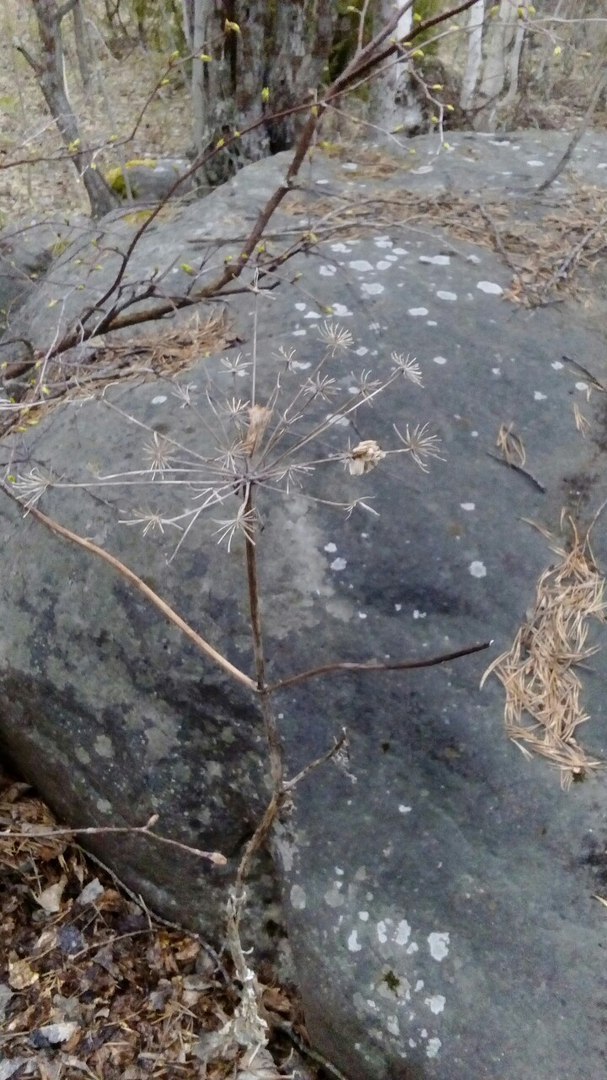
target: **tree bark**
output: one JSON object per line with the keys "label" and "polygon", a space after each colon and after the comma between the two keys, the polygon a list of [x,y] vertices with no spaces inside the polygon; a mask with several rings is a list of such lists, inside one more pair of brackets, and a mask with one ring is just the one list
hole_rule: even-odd
{"label": "tree bark", "polygon": [[226,179],[245,164],[292,145],[306,120],[306,113],[271,120],[272,115],[289,109],[307,99],[311,101],[322,79],[332,44],[338,6],[331,0],[290,0],[274,4],[261,0],[224,0],[224,4],[206,0],[194,0],[193,51],[197,58],[201,53],[213,59],[193,62],[192,91],[195,151],[201,153],[235,131],[242,131],[262,120],[261,124],[220,155],[205,169],[209,182],[215,184]]}

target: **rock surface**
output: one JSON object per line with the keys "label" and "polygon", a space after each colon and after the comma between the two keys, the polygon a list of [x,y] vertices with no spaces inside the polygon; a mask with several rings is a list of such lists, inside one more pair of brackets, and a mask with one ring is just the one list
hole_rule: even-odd
{"label": "rock surface", "polygon": [[[275,679],[336,659],[426,657],[492,638],[491,651],[423,671],[313,679],[280,694],[279,705],[291,773],[325,751],[345,724],[351,741],[347,771],[330,764],[306,777],[275,842],[276,867],[295,970],[313,1042],[352,1080],[418,1078],[433,1080],[568,1080],[605,1074],[604,908],[593,898],[607,893],[606,788],[596,779],[562,792],[556,771],[543,761],[525,759],[503,735],[503,692],[495,680],[477,688],[486,663],[508,646],[534,600],[537,577],[555,557],[531,519],[558,534],[562,506],[586,524],[606,496],[606,411],[600,393],[586,399],[592,378],[605,382],[601,298],[586,308],[570,299],[530,311],[506,302],[512,272],[486,247],[427,227],[380,223],[332,238],[288,264],[290,281],[257,301],[261,391],[274,385],[276,349],[294,347],[298,366],[283,383],[297,386],[315,370],[327,305],[355,339],[351,352],[332,361],[330,374],[342,396],[363,369],[385,379],[395,352],[418,357],[426,389],[401,380],[351,425],[335,424],[311,456],[325,457],[365,438],[398,448],[395,430],[427,421],[442,439],[443,456],[425,476],[407,457],[393,456],[359,479],[335,464],[318,468],[290,498],[265,490],[260,498],[264,527],[260,542],[267,653]],[[0,513],[4,571],[0,580],[0,739],[60,813],[78,823],[139,824],[158,811],[164,834],[227,853],[229,870],[208,869],[139,839],[96,845],[124,879],[163,912],[217,934],[227,880],[264,800],[263,744],[253,703],[197,654],[106,566],[57,539],[3,498]],[[91,486],[91,469],[106,475],[145,468],[147,433],[124,414],[203,455],[216,453],[203,393],[210,377],[223,393],[246,398],[249,384],[210,358],[181,377],[181,398],[170,380],[140,380],[106,389],[104,399],[72,402],[51,413],[25,436],[12,436],[2,447],[12,472],[38,467],[91,488],[57,488],[43,497],[42,509],[123,559],[236,664],[251,670],[241,546],[228,553],[215,542],[223,509],[209,511],[207,529],[192,529],[173,562],[170,532],[156,540],[119,522],[147,509],[155,492]],[[204,254],[239,250],[232,241],[285,167],[283,158],[253,166],[197,207],[196,220],[188,207],[142,242],[131,269],[133,283],[150,271],[152,257],[171,275],[193,236],[217,238]],[[520,183],[565,145],[544,135],[541,155],[535,135],[509,141],[459,138],[453,154],[433,158],[429,140],[417,140],[421,172],[405,173],[399,183],[456,190]],[[75,280],[83,246],[67,253],[15,319],[41,346],[57,321],[47,304],[60,280]],[[337,162],[319,161],[308,174],[309,222],[317,189],[338,203],[346,191],[362,206],[372,182]],[[607,757],[602,654],[584,674],[585,744],[593,755]],[[491,457],[500,424],[515,424],[527,451],[525,476]],[[254,299],[247,295],[231,301],[247,357]],[[65,318],[105,288],[90,270],[84,290],[66,295]],[[598,176],[607,143],[594,138],[577,164]],[[255,917],[261,921],[273,885],[266,875],[254,889]],[[330,504],[363,497],[379,516],[358,509],[347,518]],[[599,519],[594,534],[595,555],[606,566],[604,530]],[[592,424],[585,439],[575,425],[574,403]],[[184,393],[198,402],[203,423],[184,404]],[[277,232],[294,226],[287,213],[274,223]],[[319,401],[320,416],[336,407]],[[587,368],[585,377],[563,354]]]}

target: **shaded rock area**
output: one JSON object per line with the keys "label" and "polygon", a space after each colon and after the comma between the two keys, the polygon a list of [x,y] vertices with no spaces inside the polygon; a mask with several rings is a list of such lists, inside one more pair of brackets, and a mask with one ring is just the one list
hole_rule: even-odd
{"label": "shaded rock area", "polygon": [[[605,1074],[605,910],[595,898],[607,892],[607,796],[601,779],[560,790],[558,770],[537,759],[527,760],[503,737],[503,690],[493,679],[479,692],[482,670],[508,646],[534,600],[537,579],[555,557],[537,524],[559,537],[564,506],[583,530],[607,495],[604,331],[599,269],[550,304],[525,306],[525,291],[550,282],[555,270],[539,261],[517,271],[486,237],[393,213],[399,189],[466,195],[501,191],[507,203],[566,147],[565,137],[534,133],[506,140],[453,136],[453,151],[436,157],[436,141],[415,140],[416,164],[378,177],[379,166],[317,157],[304,171],[296,202],[271,222],[276,245],[304,229],[320,234],[331,200],[340,230],[291,259],[271,294],[232,296],[227,310],[249,361],[252,311],[257,304],[260,396],[275,386],[278,348],[296,349],[292,371],[282,374],[285,395],[312,375],[323,351],[318,335],[330,312],[353,337],[352,349],[330,362],[331,397],[310,407],[311,419],[333,411],[363,372],[386,379],[398,354],[418,357],[425,389],[401,379],[351,423],[333,424],[311,456],[327,458],[365,439],[398,449],[397,432],[428,422],[440,437],[443,457],[424,475],[407,456],[390,456],[368,475],[353,477],[338,464],[317,468],[288,496],[261,489],[262,532],[259,547],[270,675],[276,679],[335,660],[424,658],[492,639],[490,651],[436,667],[402,673],[337,675],[282,691],[278,702],[291,773],[325,751],[344,725],[351,739],[348,769],[328,765],[306,777],[274,842],[276,877],[284,902],[276,914],[271,874],[257,874],[249,935],[286,932],[312,1042],[352,1080],[415,1078],[434,1080],[564,1080]],[[4,498],[0,504],[2,626],[0,630],[0,739],[5,750],[63,817],[84,824],[139,824],[158,811],[164,834],[227,854],[228,870],[202,869],[138,837],[95,845],[123,879],[161,912],[217,936],[230,875],[267,795],[263,742],[254,703],[195,652],[107,567],[61,541]],[[92,477],[148,468],[144,447],[155,430],[205,457],[217,454],[209,401],[249,396],[248,380],[210,356],[176,380],[147,372],[49,411],[28,434],[13,432],[2,442],[3,461],[12,474],[38,469],[84,485],[45,494],[40,508],[123,559],[238,666],[252,670],[241,545],[217,546],[224,508],[211,509],[170,562],[177,534],[148,537],[120,522],[145,515],[155,492],[92,484]],[[190,276],[179,265],[199,245],[202,280],[239,249],[238,240],[286,167],[283,155],[250,167],[195,208],[179,208],[141,239],[124,282],[133,289],[155,269],[176,295]],[[94,272],[84,232],[13,319],[39,348],[104,292],[117,257],[109,251]],[[607,759],[602,653],[583,671],[584,745],[595,758]],[[601,193],[607,142],[595,135],[584,142],[575,169]],[[512,424],[527,452],[522,472],[494,458],[500,426]],[[122,244],[130,226],[114,214],[98,228]],[[598,564],[607,565],[604,525],[599,517],[592,538]],[[333,506],[359,499],[370,505],[346,516]],[[179,512],[180,498],[169,493],[164,515]],[[62,311],[48,307],[63,282]],[[574,406],[590,425],[584,436]]]}
{"label": "shaded rock area", "polygon": [[[9,324],[16,309],[23,304],[33,286],[45,273],[56,258],[69,247],[73,238],[73,224],[58,219],[45,221],[25,220],[17,222],[0,232],[0,324],[3,328]],[[12,354],[8,351],[11,346],[7,345],[0,350],[2,361]]]}

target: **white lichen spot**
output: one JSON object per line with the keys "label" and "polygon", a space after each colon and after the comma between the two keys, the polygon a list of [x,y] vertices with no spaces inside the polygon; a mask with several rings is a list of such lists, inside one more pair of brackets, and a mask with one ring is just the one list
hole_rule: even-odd
{"label": "white lichen spot", "polygon": [[361,293],[369,295],[378,295],[384,292],[384,286],[379,283],[375,282],[376,283],[363,283],[361,286]]}
{"label": "white lichen spot", "polygon": [[358,914],[359,919],[364,922],[367,922],[369,918],[369,912],[367,911],[359,911]]}
{"label": "white lichen spot", "polygon": [[292,907],[297,910],[304,910],[306,907],[306,893],[302,886],[295,884],[291,887],[290,894],[290,898]]}
{"label": "white lichen spot", "polygon": [[347,560],[342,557],[338,557],[330,564],[330,568],[335,571],[341,571],[345,569],[347,565]]}
{"label": "white lichen spot", "polygon": [[342,170],[344,171],[353,172],[358,171],[359,167],[357,163],[353,162],[346,162],[342,164]]}
{"label": "white lichen spot", "polygon": [[484,578],[487,574],[487,570],[485,564],[479,560],[475,560],[470,563],[468,568],[471,575],[476,578]]}
{"label": "white lichen spot", "polygon": [[401,804],[398,806],[399,813],[404,814],[410,813],[412,811],[412,807],[407,805]]}
{"label": "white lichen spot", "polygon": [[497,283],[488,281],[479,281],[477,284],[477,289],[488,295],[503,295],[503,288]]}
{"label": "white lichen spot", "polygon": [[336,253],[344,253],[342,254],[350,253],[351,249],[345,243],[339,242],[331,245],[331,250]]}
{"label": "white lichen spot", "polygon": [[292,331],[292,336],[305,336],[307,335],[307,331],[303,328],[299,328]]}
{"label": "white lichen spot", "polygon": [[328,542],[324,547],[324,551],[328,553],[335,553],[337,550],[337,545],[333,542]]}
{"label": "white lichen spot", "polygon": [[433,166],[429,165],[422,165],[415,169],[410,170],[411,174],[418,175],[424,175],[433,172]]}
{"label": "white lichen spot", "polygon": [[441,1046],[441,1041],[438,1037],[434,1037],[428,1040],[426,1050],[426,1056],[431,1059],[436,1058],[440,1050]]}
{"label": "white lichen spot", "polygon": [[394,605],[395,611],[400,612],[402,609],[402,603],[395,603]]}
{"label": "white lichen spot", "polygon": [[543,393],[539,391],[534,391],[534,395],[533,396],[535,401],[543,401],[547,399],[547,396]]}
{"label": "white lichen spot", "polygon": [[493,375],[497,377],[501,376],[501,370],[499,367],[495,367],[491,369]]}
{"label": "white lichen spot", "polygon": [[532,159],[527,161],[527,165],[530,167],[542,167],[544,166],[544,162],[538,159]]}
{"label": "white lichen spot", "polygon": [[419,262],[423,263],[442,266],[450,264],[450,256],[438,254],[439,255],[427,256],[419,256]]}
{"label": "white lichen spot", "polygon": [[436,294],[437,298],[446,301],[452,302],[457,300],[457,294],[451,291],[445,290],[438,290]]}
{"label": "white lichen spot", "polygon": [[327,905],[332,908],[337,908],[344,905],[344,898],[339,889],[342,883],[340,882],[335,882],[327,891],[324,895],[324,899]]}
{"label": "white lichen spot", "polygon": [[332,315],[336,317],[344,318],[345,317],[352,316],[352,312],[347,306],[340,303],[333,303],[331,306]]}
{"label": "white lichen spot", "polygon": [[[344,869],[336,866],[334,870],[337,876],[344,876]],[[341,884],[340,882],[340,886],[341,888]]]}
{"label": "white lichen spot", "polygon": [[91,760],[90,754],[88,752],[84,747],[77,747],[75,751],[75,756],[82,764],[86,765],[90,764]]}
{"label": "white lichen spot", "polygon": [[410,1048],[414,1048],[417,1046],[417,1042],[413,1038],[409,1038],[408,1043],[408,1044]]}
{"label": "white lichen spot", "polygon": [[419,993],[424,987],[424,981],[420,979],[416,982],[414,989],[414,993]]}
{"label": "white lichen spot", "polygon": [[319,272],[320,276],[330,277],[335,275],[336,271],[336,267],[329,265],[321,265],[319,268]]}
{"label": "white lichen spot", "polygon": [[364,346],[359,346],[355,351],[355,355],[360,356],[364,356],[369,352],[368,348]]}
{"label": "white lichen spot", "polygon": [[466,261],[468,261],[474,264],[478,264],[482,261],[480,257],[476,254],[472,254],[468,256],[467,257]]}
{"label": "white lichen spot", "polygon": [[153,405],[158,405],[166,403],[168,399],[166,395],[159,394],[152,398],[151,403]]}
{"label": "white lichen spot", "polygon": [[467,502],[465,503],[460,503],[460,506],[464,511],[471,512],[475,510],[475,502]]}
{"label": "white lichen spot", "polygon": [[294,306],[296,311],[305,311],[307,306],[304,302],[296,302]]}
{"label": "white lichen spot", "polygon": [[114,751],[113,744],[107,735],[99,735],[96,739],[94,745],[95,752],[101,757],[106,758],[112,758],[114,755]]}
{"label": "white lichen spot", "polygon": [[349,268],[357,272],[367,272],[373,270],[372,264],[365,260],[353,260],[348,263]]}
{"label": "white lichen spot", "polygon": [[417,942],[413,942],[407,947],[406,951],[407,955],[412,955],[420,950]]}
{"label": "white lichen spot", "polygon": [[377,925],[377,936],[380,943],[385,943],[388,937],[387,928],[385,921],[381,920]]}
{"label": "white lichen spot", "polygon": [[443,1011],[446,1003],[446,999],[443,995],[438,994],[425,998],[425,1004],[430,1008],[431,1012],[437,1015]]}
{"label": "white lichen spot", "polygon": [[305,315],[304,318],[308,320],[315,320],[323,318],[322,314],[313,310],[309,310]]}
{"label": "white lichen spot", "polygon": [[427,937],[430,953],[433,959],[440,963],[448,954],[449,948],[450,936],[449,932],[432,932]]}
{"label": "white lichen spot", "polygon": [[409,253],[408,249],[404,249],[401,247],[395,247],[392,252],[398,256],[404,256],[409,254]]}
{"label": "white lichen spot", "polygon": [[476,430],[472,430],[470,433],[470,437],[473,438],[478,438],[479,434],[480,433]]}
{"label": "white lichen spot", "polygon": [[364,620],[367,618],[367,613],[358,611],[358,615],[359,619]]}
{"label": "white lichen spot", "polygon": [[445,365],[448,361],[446,357],[440,356],[436,356],[432,358],[433,362],[438,365],[441,366]]}
{"label": "white lichen spot", "polygon": [[555,361],[551,363],[551,367],[555,370],[559,370],[563,369],[564,366],[562,362],[559,361]]}
{"label": "white lichen spot", "polygon": [[362,944],[358,941],[357,930],[353,929],[348,938],[347,943],[349,951],[353,952],[357,952],[362,950]]}
{"label": "white lichen spot", "polygon": [[587,391],[588,389],[588,383],[587,383],[583,381],[579,381],[575,383],[575,388],[578,390],[583,391]]}
{"label": "white lichen spot", "polygon": [[386,1026],[389,1033],[395,1036],[399,1036],[400,1032],[399,1023],[397,1017],[393,1016],[387,1017]]}
{"label": "white lichen spot", "polygon": [[377,237],[374,242],[376,247],[383,249],[393,247],[393,241],[388,237]]}
{"label": "white lichen spot", "polygon": [[414,609],[413,614],[413,619],[415,620],[424,619],[428,616],[426,612],[419,611],[418,609]]}
{"label": "white lichen spot", "polygon": [[100,813],[108,814],[112,812],[112,805],[108,800],[103,798],[96,799],[96,806]]}
{"label": "white lichen spot", "polygon": [[412,317],[421,317],[425,316],[429,314],[429,310],[425,307],[409,308],[407,314]]}
{"label": "white lichen spot", "polygon": [[411,935],[411,925],[404,919],[399,921],[393,939],[396,944],[400,946],[406,945]]}
{"label": "white lichen spot", "polygon": [[387,260],[379,260],[376,264],[376,269],[381,271],[386,270],[391,268],[391,262]]}

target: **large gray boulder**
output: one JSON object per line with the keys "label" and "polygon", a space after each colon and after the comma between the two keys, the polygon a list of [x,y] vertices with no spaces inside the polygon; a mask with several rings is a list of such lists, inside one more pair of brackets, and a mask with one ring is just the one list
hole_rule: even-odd
{"label": "large gray boulder", "polygon": [[[325,751],[344,725],[351,739],[348,767],[327,765],[305,777],[273,842],[274,874],[264,865],[253,882],[249,939],[286,931],[312,1041],[352,1080],[385,1078],[565,1080],[604,1074],[604,909],[594,898],[607,887],[604,784],[592,779],[563,793],[557,770],[538,760],[527,761],[503,736],[503,691],[495,680],[478,690],[483,667],[509,644],[534,600],[537,578],[555,556],[530,519],[558,533],[562,506],[586,523],[606,496],[604,408],[586,399],[590,378],[562,358],[566,353],[600,380],[604,354],[600,320],[570,300],[528,312],[503,300],[511,274],[487,249],[431,231],[394,226],[335,238],[288,266],[295,283],[258,300],[260,400],[276,385],[276,350],[296,348],[296,368],[283,376],[284,393],[306,380],[322,355],[319,332],[330,306],[355,343],[327,367],[340,401],[362,369],[386,379],[394,352],[418,357],[426,389],[400,379],[351,425],[333,424],[309,458],[325,459],[366,438],[396,449],[395,429],[428,421],[440,436],[444,459],[423,475],[406,456],[389,457],[367,476],[353,477],[338,464],[318,465],[289,496],[267,487],[258,493],[263,522],[259,545],[268,663],[275,680],[335,659],[427,657],[493,638],[489,652],[423,670],[385,674],[337,674],[284,689],[276,700],[291,774]],[[95,839],[95,851],[158,910],[214,936],[220,933],[227,886],[268,794],[266,755],[255,701],[200,656],[107,566],[58,538],[3,497],[0,518],[4,570],[0,580],[0,737],[3,748],[65,819],[81,824],[139,824],[157,812],[163,834],[228,856],[227,869],[210,868],[140,837]],[[211,508],[188,534],[174,560],[171,528],[154,539],[125,524],[167,498],[165,514],[185,508],[180,491],[93,484],[93,476],[142,471],[153,430],[205,458],[216,457],[223,437],[205,396],[247,398],[249,383],[210,357],[178,380],[159,378],[114,385],[99,399],[73,401],[49,414],[30,433],[5,439],[4,452],[12,473],[41,469],[85,487],[56,486],[44,495],[40,508],[121,558],[242,670],[252,671],[242,545],[217,546],[217,531],[229,508]],[[607,757],[600,653],[583,677],[586,747],[595,757]],[[514,423],[528,451],[525,475],[492,458],[500,424]],[[280,162],[252,166],[249,193],[269,187]],[[244,337],[254,301],[249,295],[233,309]],[[334,505],[363,497],[379,516],[358,508],[346,518]],[[29,328],[44,338],[44,290]],[[233,214],[246,216],[243,180],[240,193],[231,186]],[[607,554],[600,519],[593,538],[599,565]],[[574,424],[574,403],[592,424],[585,439]],[[315,179],[336,187],[339,165],[331,163]],[[333,399],[310,408],[320,418],[337,407]],[[167,225],[166,247],[176,253],[175,224]],[[274,905],[276,884],[283,898],[280,918]]]}

